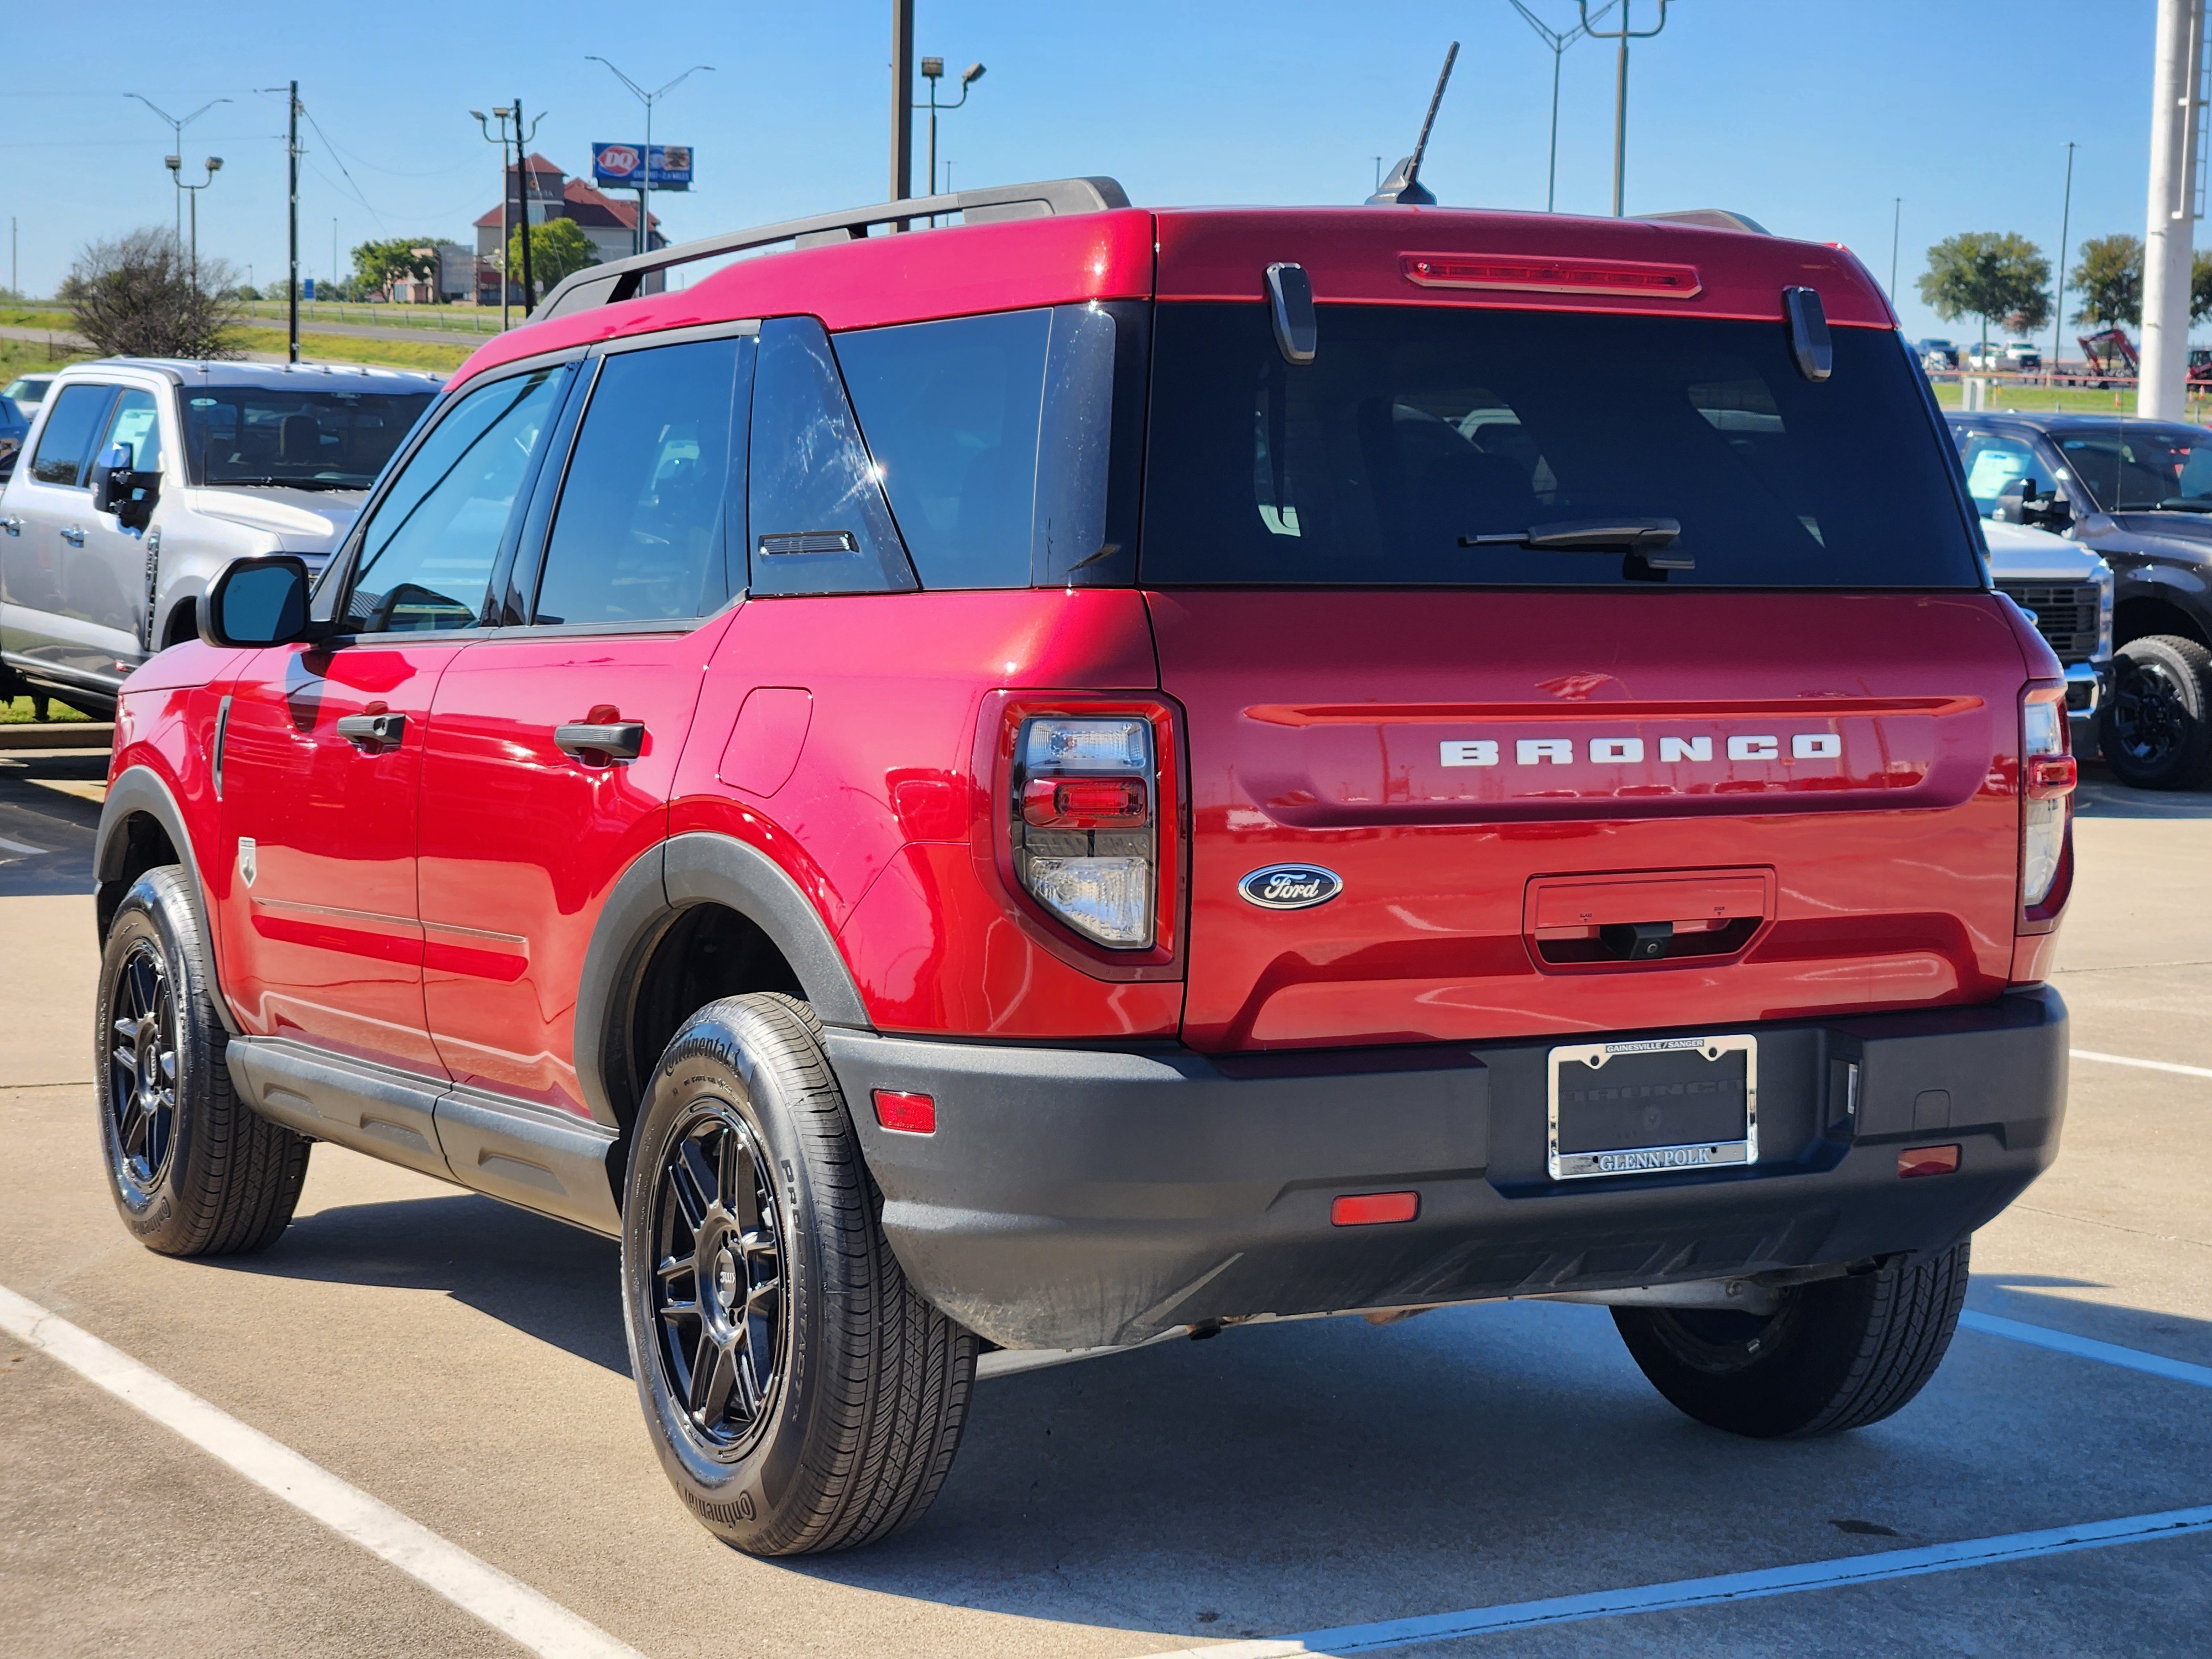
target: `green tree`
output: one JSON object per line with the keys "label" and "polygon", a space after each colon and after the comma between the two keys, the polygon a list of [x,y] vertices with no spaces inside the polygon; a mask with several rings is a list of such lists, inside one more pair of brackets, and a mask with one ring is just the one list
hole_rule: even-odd
{"label": "green tree", "polygon": [[2080,302],[2071,321],[2101,328],[2140,325],[2143,282],[2143,252],[2142,239],[2132,234],[2118,234],[2086,240],[2080,246],[2078,260],[2068,279]]}
{"label": "green tree", "polygon": [[1936,244],[1928,251],[1929,269],[1917,281],[1923,301],[1947,321],[1970,315],[1981,319],[1983,344],[1986,345],[1990,322],[2003,319],[2022,332],[2041,328],[2050,318],[2051,271],[2049,260],[2033,243],[2013,233],[1961,233]]}
{"label": "green tree", "polygon": [[2198,251],[2192,257],[2191,304],[2191,319],[2192,324],[2201,323],[2212,317],[2212,252]]}
{"label": "green tree", "polygon": [[[539,292],[529,298],[532,304],[568,276],[600,261],[599,252],[574,220],[558,216],[530,227],[531,276]],[[513,280],[520,283],[523,268],[521,239],[523,226],[516,225],[510,237],[507,255],[507,269]]]}
{"label": "green tree", "polygon": [[428,238],[399,238],[364,242],[352,249],[355,279],[363,289],[374,290],[390,300],[396,287],[403,282],[434,281],[438,271],[438,256]]}

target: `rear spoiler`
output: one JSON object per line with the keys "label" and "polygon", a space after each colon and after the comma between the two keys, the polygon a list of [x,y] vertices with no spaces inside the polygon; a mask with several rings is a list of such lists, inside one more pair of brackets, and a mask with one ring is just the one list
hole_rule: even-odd
{"label": "rear spoiler", "polygon": [[729,232],[589,267],[561,282],[529,315],[533,321],[628,300],[659,288],[648,281],[676,266],[784,243],[804,248],[860,240],[879,225],[904,228],[915,220],[957,215],[968,224],[1127,209],[1131,204],[1119,182],[1107,177],[1079,177],[910,198]]}

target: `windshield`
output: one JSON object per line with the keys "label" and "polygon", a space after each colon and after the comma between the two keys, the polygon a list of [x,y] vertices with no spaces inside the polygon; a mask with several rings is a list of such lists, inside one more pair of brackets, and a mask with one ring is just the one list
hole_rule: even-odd
{"label": "windshield", "polygon": [[1148,585],[1599,586],[1660,580],[1699,586],[1978,587],[1977,552],[1917,368],[1892,332],[1836,328],[1832,378],[1814,384],[1798,374],[1781,323],[1405,306],[1321,307],[1316,356],[1308,366],[1285,362],[1263,305],[1186,303],[1158,307],[1140,574]]}
{"label": "windshield", "polygon": [[2212,435],[2188,427],[2115,427],[2060,430],[2052,435],[2070,470],[2098,509],[2107,513],[2158,510],[2212,512]]}
{"label": "windshield", "polygon": [[279,484],[296,488],[354,490],[368,489],[435,394],[428,391],[412,393],[357,392],[325,389],[216,386],[191,392],[184,399],[186,452],[193,485]]}

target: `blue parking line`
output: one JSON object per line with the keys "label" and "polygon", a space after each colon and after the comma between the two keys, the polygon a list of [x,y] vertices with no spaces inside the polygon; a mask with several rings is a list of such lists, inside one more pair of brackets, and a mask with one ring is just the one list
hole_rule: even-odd
{"label": "blue parking line", "polygon": [[1968,1310],[1960,1314],[1960,1325],[1970,1330],[2201,1387],[2212,1387],[2212,1369],[2117,1345],[2077,1336],[2036,1325]]}

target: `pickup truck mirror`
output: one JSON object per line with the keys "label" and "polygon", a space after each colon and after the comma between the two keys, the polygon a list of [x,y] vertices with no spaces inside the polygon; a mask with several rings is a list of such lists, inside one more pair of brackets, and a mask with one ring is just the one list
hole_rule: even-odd
{"label": "pickup truck mirror", "polygon": [[272,555],[236,559],[225,568],[198,608],[198,631],[204,642],[225,647],[255,647],[289,643],[305,638],[309,632],[308,576],[304,562],[294,555]]}
{"label": "pickup truck mirror", "polygon": [[1996,521],[2062,531],[2071,523],[2070,507],[2054,489],[2040,494],[2039,480],[2031,474],[2014,480],[2000,493],[1990,515]]}
{"label": "pickup truck mirror", "polygon": [[142,529],[150,521],[161,480],[158,471],[139,471],[135,469],[135,454],[131,446],[118,442],[106,448],[93,470],[94,508],[96,512],[114,514],[123,527]]}

